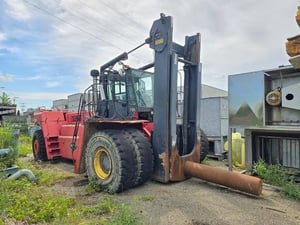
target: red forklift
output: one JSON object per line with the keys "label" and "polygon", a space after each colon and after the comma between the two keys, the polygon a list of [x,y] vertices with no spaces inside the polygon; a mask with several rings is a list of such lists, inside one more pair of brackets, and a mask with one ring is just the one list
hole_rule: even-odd
{"label": "red forklift", "polygon": [[[199,163],[206,155],[207,142],[203,133],[201,144],[200,114],[201,84],[200,35],[186,36],[184,46],[173,42],[173,32],[172,17],[161,14],[160,18],[153,23],[149,36],[144,43],[138,46],[129,52],[125,52],[101,66],[99,70],[92,70],[91,74],[93,81],[92,85],[87,88],[81,98],[77,112],[59,111],[41,111],[34,114],[34,119],[38,127],[33,136],[33,152],[35,160],[53,160],[59,158],[71,159],[74,163],[74,173],[86,173],[89,179],[96,181],[101,189],[114,193],[138,186],[151,179],[164,183],[175,181],[181,181],[192,177],[196,177],[256,195],[261,194],[262,184],[260,179],[249,176],[205,166]],[[130,53],[145,45],[149,45],[154,51],[154,62],[136,69],[122,64]],[[178,114],[178,104],[177,93],[179,63],[184,70],[184,95],[182,107],[182,113]],[[122,65],[120,70],[113,69],[116,64]],[[153,68],[153,72],[149,72],[149,68]]]}

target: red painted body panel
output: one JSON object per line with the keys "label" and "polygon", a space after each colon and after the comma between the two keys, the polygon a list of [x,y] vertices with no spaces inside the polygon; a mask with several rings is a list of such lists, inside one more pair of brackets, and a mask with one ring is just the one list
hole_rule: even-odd
{"label": "red painted body panel", "polygon": [[84,123],[80,123],[78,129],[77,137],[76,142],[76,148],[74,152],[72,151],[70,146],[72,141],[75,125],[76,124],[72,124],[62,125],[61,130],[61,132],[59,138],[59,143],[61,155],[61,157],[69,159],[74,160],[75,165],[74,170],[74,172],[78,173],[79,169],[80,160],[83,149],[84,126],[83,124]]}
{"label": "red painted body panel", "polygon": [[[34,114],[33,118],[36,123],[40,126],[43,132],[45,142],[47,157],[49,161],[57,157],[62,157],[68,159],[74,160],[75,164],[74,172],[77,172],[79,167],[79,159],[82,152],[82,148],[84,129],[82,118],[81,119],[79,126],[76,144],[77,147],[73,155],[70,146],[73,137],[77,116],[77,112],[52,111],[42,111]],[[88,116],[86,115],[85,121]]]}
{"label": "red painted body panel", "polygon": [[[84,143],[84,137],[85,127],[84,122],[88,120],[89,114],[85,112],[84,119],[80,118],[76,142],[76,148],[73,153],[70,146],[71,145],[77,118],[77,112],[53,111],[41,111],[34,114],[33,118],[34,122],[40,126],[43,132],[46,148],[47,155],[48,161],[58,157],[69,159],[74,161],[74,172],[76,173],[80,172],[80,162],[82,154],[84,150]],[[109,121],[101,119],[97,119],[93,120],[93,124],[103,124],[99,127],[105,127],[106,129],[112,127],[116,127],[118,124],[123,127],[128,125],[129,127],[133,124],[139,124],[142,126],[139,126],[148,138],[150,139],[153,128],[153,124],[145,120],[125,120]]]}
{"label": "red painted body panel", "polygon": [[60,156],[58,137],[60,134],[60,129],[62,125],[66,124],[66,121],[65,116],[63,111],[40,111],[42,112],[35,113],[33,119],[34,117],[34,122],[36,122],[41,128],[43,132],[45,143],[47,155],[47,157],[49,160]]}
{"label": "red painted body panel", "polygon": [[143,130],[144,134],[148,137],[149,140],[151,137],[151,135],[154,127],[152,122],[144,122],[143,125]]}

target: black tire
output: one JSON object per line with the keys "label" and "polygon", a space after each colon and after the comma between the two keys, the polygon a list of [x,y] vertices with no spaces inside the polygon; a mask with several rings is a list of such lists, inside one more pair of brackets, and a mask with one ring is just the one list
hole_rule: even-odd
{"label": "black tire", "polygon": [[136,176],[135,185],[136,186],[140,185],[151,179],[153,173],[154,161],[153,152],[152,147],[150,142],[140,130],[134,129],[125,129],[125,131],[128,135],[130,138],[130,143],[134,148],[136,154],[137,162],[137,172]]}
{"label": "black tire", "polygon": [[44,137],[42,130],[36,130],[33,135],[32,143],[33,155],[35,160],[47,161],[48,160],[46,151],[46,147]]}
{"label": "black tire", "polygon": [[96,181],[100,188],[107,191],[112,194],[117,192],[121,192],[134,186],[136,177],[137,167],[136,156],[132,146],[129,143],[129,139],[125,136],[124,132],[117,130],[106,130],[95,133],[88,142],[86,150],[86,169],[89,180],[92,181],[96,178]]}
{"label": "black tire", "polygon": [[201,162],[205,159],[208,153],[209,149],[209,142],[207,137],[205,133],[202,129],[200,129],[201,133],[201,146],[200,161]]}

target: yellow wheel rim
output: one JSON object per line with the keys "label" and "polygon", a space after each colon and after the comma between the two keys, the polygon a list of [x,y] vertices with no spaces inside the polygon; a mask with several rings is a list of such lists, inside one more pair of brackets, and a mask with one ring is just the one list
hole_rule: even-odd
{"label": "yellow wheel rim", "polygon": [[108,178],[110,176],[112,167],[111,163],[112,163],[111,157],[107,150],[103,148],[100,148],[96,150],[96,151],[94,159],[94,169],[96,173],[99,178],[104,180]]}

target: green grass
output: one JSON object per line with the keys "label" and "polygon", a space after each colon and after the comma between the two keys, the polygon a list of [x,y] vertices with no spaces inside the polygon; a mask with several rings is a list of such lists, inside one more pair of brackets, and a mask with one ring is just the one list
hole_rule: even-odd
{"label": "green grass", "polygon": [[140,218],[133,212],[132,207],[132,206],[121,203],[120,205],[119,203],[114,214],[113,213],[113,217],[109,220],[107,224],[110,225],[134,225],[143,224],[140,222]]}
{"label": "green grass", "polygon": [[300,200],[300,188],[296,186],[294,182],[292,181],[290,181],[284,185],[282,190],[281,191],[284,195],[294,199],[296,199]]}
{"label": "green grass", "polygon": [[0,148],[11,148],[15,149],[17,144],[15,138],[14,140],[13,131],[12,127],[8,126],[4,126],[6,127],[0,127]]}
{"label": "green grass", "polygon": [[17,164],[20,168],[24,168],[29,169],[34,173],[38,180],[38,184],[46,186],[51,186],[60,181],[66,179],[71,178],[75,176],[75,174],[71,172],[67,172],[63,170],[56,167],[51,166],[51,164],[41,163],[32,159],[28,161],[20,160],[18,160]]}
{"label": "green grass", "polygon": [[[0,179],[0,225],[9,224],[48,224],[52,225],[69,224],[94,225],[98,224],[102,225],[141,224],[141,219],[134,213],[131,205],[117,202],[114,196],[108,195],[106,193],[100,194],[98,193],[96,197],[99,198],[98,203],[94,204],[85,203],[84,197],[70,197],[65,193],[58,191],[54,192],[52,188],[56,183],[66,179],[72,178],[75,174],[60,169],[50,164],[38,162],[22,158],[22,157],[32,153],[31,144],[31,137],[20,136],[19,153],[19,158],[16,162],[20,169],[24,168],[29,169],[34,173],[39,182],[33,183],[29,182],[25,177],[17,180]],[[93,195],[99,190],[95,182],[91,182],[86,189],[90,189],[85,194]],[[3,138],[9,130],[5,130],[0,137],[3,143]]]}
{"label": "green grass", "polygon": [[17,141],[14,137],[13,135],[13,131],[12,127],[8,126],[4,127],[0,127],[0,149],[8,149],[10,150],[8,154],[0,156],[0,170],[5,168],[10,167],[14,164],[18,156],[18,148],[17,150],[18,145]]}
{"label": "green grass", "polygon": [[48,189],[44,186],[41,186],[31,183],[25,179],[18,180],[2,180],[0,186],[1,191],[0,198],[0,211],[4,214],[6,219],[10,219],[18,221],[25,221],[28,223],[35,223],[42,222],[47,223],[51,222],[55,218],[62,218],[68,215],[68,211],[75,206],[75,199],[66,197],[63,195],[54,194]]}
{"label": "green grass", "polygon": [[98,203],[97,205],[91,206],[84,208],[83,212],[86,214],[91,214],[96,216],[99,215],[110,214],[114,212],[117,206],[115,201],[112,196],[108,195],[105,195],[104,198],[101,198]]}
{"label": "green grass", "polygon": [[270,184],[279,186],[283,186],[288,180],[288,175],[284,168],[280,165],[279,164],[273,165],[267,165],[263,160],[259,160],[254,166],[255,170],[259,176],[263,178],[264,180]]}
{"label": "green grass", "polygon": [[201,163],[202,165],[206,165],[209,166],[210,164],[208,157],[205,157],[203,161]]}
{"label": "green grass", "polygon": [[95,177],[93,177],[89,182],[89,183],[85,190],[87,194],[87,195],[91,195],[101,191],[100,187],[97,182],[97,178]]}
{"label": "green grass", "polygon": [[281,193],[285,196],[295,199],[300,200],[300,188],[294,181],[293,177],[288,174],[285,168],[278,164],[276,165],[268,165],[262,160],[260,160],[254,164],[254,170],[258,175],[260,177],[267,183],[281,187]]}
{"label": "green grass", "polygon": [[19,150],[18,148],[19,157],[23,157],[27,156],[27,155],[32,153],[32,138],[28,136],[21,135],[19,138]]}
{"label": "green grass", "polygon": [[9,223],[9,221],[21,221],[27,223],[44,223],[51,224],[52,221],[66,218],[69,216],[74,214],[76,199],[74,198],[68,197],[63,193],[53,193],[50,187],[61,180],[73,176],[73,174],[58,170],[59,169],[42,168],[40,164],[34,161],[24,162],[19,160],[17,163],[20,168],[26,168],[32,171],[38,179],[38,183],[31,183],[25,178],[17,180],[1,180],[0,185],[0,209],[2,220],[2,222]]}
{"label": "green grass", "polygon": [[17,221],[25,223],[68,224],[112,224],[116,225],[120,224],[140,224],[140,219],[133,213],[132,208],[129,204],[118,203],[113,196],[104,193],[100,196],[97,204],[88,205],[82,204],[82,198],[68,197],[67,193],[59,192],[53,192],[51,188],[53,184],[67,177],[64,172],[57,170],[53,173],[49,173],[50,170],[46,169],[42,169],[39,173],[36,173],[37,178],[54,176],[54,179],[44,179],[44,182],[32,183],[25,178],[18,180],[0,180],[0,213],[0,225],[9,223],[13,221]]}
{"label": "green grass", "polygon": [[149,195],[144,195],[146,196],[142,196],[138,198],[139,200],[144,201],[150,201],[150,202],[154,200],[154,197]]}

